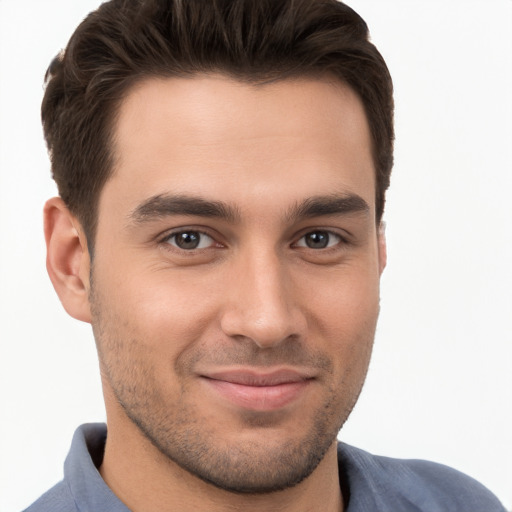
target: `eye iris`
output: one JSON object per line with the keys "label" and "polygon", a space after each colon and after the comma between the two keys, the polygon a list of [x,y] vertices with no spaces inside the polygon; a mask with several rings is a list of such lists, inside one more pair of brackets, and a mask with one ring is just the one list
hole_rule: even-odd
{"label": "eye iris", "polygon": [[200,242],[200,235],[195,232],[186,232],[175,235],[175,241],[177,246],[182,249],[193,249],[197,248]]}
{"label": "eye iris", "polygon": [[318,249],[322,249],[328,246],[329,240],[329,233],[321,231],[310,233],[305,237],[306,244],[309,248]]}

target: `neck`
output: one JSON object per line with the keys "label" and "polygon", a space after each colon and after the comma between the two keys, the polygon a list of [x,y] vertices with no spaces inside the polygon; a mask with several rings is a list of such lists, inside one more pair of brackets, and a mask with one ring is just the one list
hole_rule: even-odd
{"label": "neck", "polygon": [[266,510],[270,512],[274,510],[300,512],[318,510],[320,504],[324,512],[339,512],[344,510],[339,480],[336,443],[332,445],[319,465],[307,479],[292,488],[267,494],[237,494],[222,490],[201,480],[178,466],[161,453],[120,410],[118,405],[115,412],[108,415],[109,426],[104,458],[100,472],[106,483],[128,508],[134,512],[147,512],[157,510],[162,512],[173,511],[187,512],[194,511],[222,512],[236,510],[247,512]]}

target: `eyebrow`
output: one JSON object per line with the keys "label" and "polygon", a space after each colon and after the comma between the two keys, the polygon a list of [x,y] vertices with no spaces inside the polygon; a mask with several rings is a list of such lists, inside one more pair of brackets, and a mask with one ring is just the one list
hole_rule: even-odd
{"label": "eyebrow", "polygon": [[[193,216],[223,219],[233,223],[240,221],[241,215],[238,208],[220,201],[213,201],[199,197],[184,195],[173,195],[161,194],[149,198],[134,209],[128,218],[138,224],[157,221],[166,217],[176,215]],[[288,221],[297,221],[301,219],[333,215],[360,213],[367,213],[371,210],[368,204],[360,195],[344,193],[321,196],[313,196],[295,204],[285,215]]]}
{"label": "eyebrow", "polygon": [[298,203],[288,211],[287,218],[290,220],[296,220],[315,217],[334,215],[345,215],[357,213],[369,214],[370,210],[370,206],[363,198],[356,194],[345,194],[335,194],[323,196],[314,196]]}
{"label": "eyebrow", "polygon": [[176,215],[195,216],[211,218],[219,218],[234,222],[241,218],[238,209],[219,201],[212,201],[197,197],[185,195],[156,195],[145,201],[135,208],[129,216],[129,218],[137,223],[144,223],[158,220],[169,216]]}

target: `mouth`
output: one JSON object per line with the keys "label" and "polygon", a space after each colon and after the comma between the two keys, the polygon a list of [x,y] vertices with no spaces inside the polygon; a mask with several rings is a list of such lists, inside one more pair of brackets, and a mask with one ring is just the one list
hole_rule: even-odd
{"label": "mouth", "polygon": [[315,378],[306,372],[284,369],[267,372],[259,372],[249,369],[238,369],[207,373],[200,376],[210,390],[221,399],[237,407],[254,411],[273,411],[283,408],[301,398]]}

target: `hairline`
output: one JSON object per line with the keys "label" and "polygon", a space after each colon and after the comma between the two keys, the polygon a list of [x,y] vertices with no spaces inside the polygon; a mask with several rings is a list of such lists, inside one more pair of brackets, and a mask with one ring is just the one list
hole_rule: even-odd
{"label": "hairline", "polygon": [[[287,82],[314,81],[323,82],[339,88],[347,88],[358,98],[362,105],[366,121],[370,130],[370,149],[373,163],[374,183],[374,197],[376,198],[379,191],[377,175],[378,171],[376,151],[376,144],[372,133],[370,120],[365,102],[358,91],[346,80],[334,73],[324,69],[305,69],[293,72],[277,71],[264,73],[253,72],[237,72],[219,68],[208,70],[198,70],[187,72],[168,72],[158,71],[129,76],[122,83],[119,96],[110,103],[109,119],[105,126],[106,135],[105,148],[109,157],[109,167],[101,186],[95,197],[93,208],[92,221],[88,227],[84,226],[82,221],[78,219],[84,230],[86,236],[91,259],[93,258],[99,217],[99,209],[101,196],[107,182],[115,176],[119,161],[119,155],[115,150],[121,110],[128,97],[149,82],[156,80],[165,81],[175,79],[193,79],[211,77],[226,78],[235,83],[257,87],[262,87],[276,83]],[[375,208],[375,219],[376,225],[380,224],[382,217]]]}

